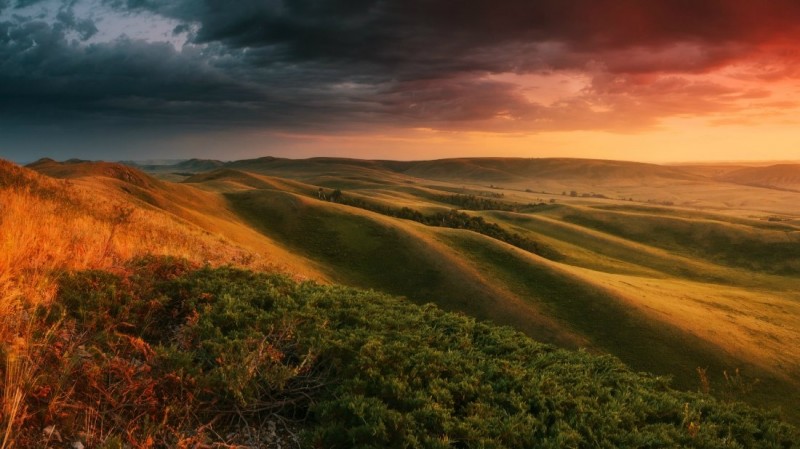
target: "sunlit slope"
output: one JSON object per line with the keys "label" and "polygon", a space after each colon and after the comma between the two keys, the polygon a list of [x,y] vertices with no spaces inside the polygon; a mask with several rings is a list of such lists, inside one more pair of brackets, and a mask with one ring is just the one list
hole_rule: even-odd
{"label": "sunlit slope", "polygon": [[281,241],[298,254],[318,262],[325,275],[336,282],[379,290],[405,296],[417,302],[434,302],[445,308],[515,326],[540,339],[573,347],[589,344],[561,323],[541,311],[535,302],[518,296],[474,265],[462,259],[459,254],[441,242],[439,236],[451,230],[430,228],[405,220],[397,220],[367,211],[273,190],[252,190],[226,194],[235,209],[256,227],[272,238]]}
{"label": "sunlit slope", "polygon": [[[778,224],[738,220],[728,224],[705,214],[696,219],[560,206],[554,206],[537,213],[482,212],[484,216],[519,232],[530,232],[558,251],[563,257],[557,266],[571,274],[575,285],[591,284],[615,297],[617,310],[637,310],[636,316],[645,315],[647,323],[662,323],[666,328],[679,329],[682,336],[673,342],[684,351],[695,345],[710,348],[721,365],[706,357],[695,358],[694,365],[721,373],[738,367],[749,376],[760,378],[760,385],[751,392],[760,403],[784,404],[784,408],[795,414],[800,412],[794,402],[782,399],[784,393],[792,397],[800,388],[800,294],[800,279],[795,271],[798,258],[797,250],[787,238],[795,238],[794,231]],[[574,318],[584,317],[595,323],[613,324],[618,320],[593,310],[585,314],[577,313]],[[680,370],[690,383],[692,364],[676,362],[672,369],[681,380]],[[621,337],[622,344],[611,351],[620,356],[632,346]],[[646,360],[647,347],[655,349],[658,345],[645,345],[644,351],[633,359]],[[581,220],[564,221],[564,217],[575,217],[580,214]],[[648,332],[638,329],[632,333],[644,337]],[[670,331],[658,331],[655,335],[668,336]],[[598,226],[598,222],[611,222],[615,225]],[[604,307],[600,312],[608,312],[615,307]],[[525,272],[522,264],[514,273]],[[724,386],[729,382],[717,378]]]}
{"label": "sunlit slope", "polygon": [[558,263],[547,262],[537,256],[481,236],[468,233],[450,232],[446,238],[448,245],[497,282],[505,286],[516,295],[534,302],[550,315],[556,317],[569,328],[585,336],[594,348],[613,353],[635,368],[662,374],[673,374],[682,387],[690,388],[696,385],[695,367],[700,362],[722,369],[736,363],[735,359],[724,356],[712,345],[684,332],[678,327],[653,320],[626,305],[613,291],[600,287],[590,280],[578,277]]}
{"label": "sunlit slope", "polygon": [[[799,254],[798,228],[786,206],[796,193],[741,186],[644,166],[642,176],[628,176],[622,188],[637,192],[635,202],[499,188],[477,175],[456,171],[456,181],[422,179],[425,174],[408,170],[415,163],[326,159],[295,161],[267,158],[240,163],[255,171],[226,168],[188,177],[186,184],[214,194],[222,193],[226,204],[249,225],[297,257],[310,263],[323,277],[337,282],[382,290],[517,327],[539,339],[569,346],[584,346],[613,353],[635,368],[673,375],[682,388],[696,389],[701,384],[695,368],[706,368],[714,391],[723,392],[732,387],[722,374],[740,369],[746,384],[756,377],[761,381],[739,397],[761,405],[780,406],[791,416],[800,417],[800,410],[791,399],[798,390],[800,324],[797,317]],[[347,199],[363,201],[378,209],[407,207],[428,215],[458,207],[445,198],[454,194],[469,194],[518,205],[517,211],[466,211],[553,249],[554,260],[547,260],[470,231],[432,227],[318,199],[320,185],[325,196],[340,188]],[[563,183],[570,176],[594,189],[621,178],[630,166],[620,164],[610,173],[596,173],[610,167],[606,164],[579,165],[559,172]],[[708,208],[655,206],[636,200],[657,194]],[[773,206],[785,213],[777,222],[767,210]],[[490,166],[496,175],[506,162]]]}
{"label": "sunlit slope", "polygon": [[461,186],[490,187],[522,191],[529,190],[557,195],[574,191],[580,196],[586,194],[602,195],[612,199],[632,200],[638,203],[666,203],[698,209],[712,209],[742,216],[753,214],[781,214],[800,215],[800,194],[795,187],[797,179],[796,170],[772,167],[754,168],[757,173],[751,173],[750,168],[731,166],[667,166],[621,161],[553,158],[534,159],[516,158],[466,158],[423,161],[383,161],[334,158],[288,159],[266,157],[222,163],[216,161],[191,161],[170,166],[155,166],[152,170],[157,173],[180,172],[198,172],[219,168],[227,168],[293,179],[330,188],[355,189],[418,183],[421,179]]}
{"label": "sunlit slope", "polygon": [[272,189],[300,193],[308,195],[315,194],[318,187],[292,180],[267,176],[228,168],[224,168],[193,175],[184,179],[182,183],[213,192],[226,192],[257,189]]}
{"label": "sunlit slope", "polygon": [[102,182],[96,185],[64,181],[0,160],[0,225],[0,318],[5,319],[19,301],[38,303],[49,301],[54,294],[59,273],[66,270],[115,268],[130,258],[147,254],[177,256],[201,263],[224,264],[229,263],[263,269],[269,264],[254,251],[221,234],[214,234],[175,215],[148,205],[123,192],[103,187]]}
{"label": "sunlit slope", "polygon": [[551,205],[523,213],[495,211],[474,212],[486,218],[505,225],[516,232],[530,232],[562,254],[565,263],[612,272],[660,276],[677,276],[701,281],[756,286],[774,282],[800,273],[800,231],[791,225],[754,220],[737,219],[711,214],[694,214],[679,209],[673,215],[668,209],[643,212],[638,208],[616,208],[557,205]]}
{"label": "sunlit slope", "polygon": [[[276,269],[290,271],[299,276],[323,280],[324,276],[315,270],[309,262],[286,250],[280,243],[272,240],[248,226],[231,210],[223,196],[216,192],[199,189],[191,185],[184,185],[158,180],[136,169],[116,163],[79,161],[61,163],[50,160],[42,160],[28,166],[43,174],[58,178],[68,179],[73,187],[108,204],[116,204],[120,209],[143,210],[162,214],[170,219],[204,232],[211,238],[222,238],[241,247],[250,255],[241,257],[248,259],[257,258],[260,263],[271,265]],[[164,245],[170,246],[168,239]],[[197,248],[198,252],[202,252],[203,248]]]}
{"label": "sunlit slope", "polygon": [[517,232],[534,234],[540,240],[553,247],[563,256],[559,262],[605,272],[663,278],[670,276],[684,276],[695,278],[724,280],[727,273],[725,268],[691,258],[678,255],[665,250],[560,220],[543,213],[521,213],[494,211],[475,213],[495,222],[500,223]]}
{"label": "sunlit slope", "polygon": [[317,185],[333,188],[347,189],[377,187],[405,183],[413,183],[415,178],[391,170],[379,161],[337,158],[314,158],[297,160],[265,157],[257,159],[236,161],[226,164],[227,168],[270,175],[285,178],[290,178]]}
{"label": "sunlit slope", "polygon": [[[757,375],[773,386],[782,380],[767,380],[777,375],[764,366],[748,359],[753,354],[729,350],[718,342],[683,328],[681,324],[630,304],[628,293],[602,282],[602,276],[594,278],[585,272],[577,273],[563,264],[551,262],[498,241],[468,231],[425,227],[415,223],[386,217],[362,210],[277,191],[253,190],[227,195],[238,210],[273,238],[286,242],[297,251],[329,268],[327,275],[339,282],[401,294],[417,301],[433,301],[448,308],[514,325],[541,339],[559,342],[579,343],[615,354],[637,369],[674,375],[679,385],[685,388],[697,387],[697,366],[708,367],[711,378],[720,382],[723,371],[741,367],[750,375]],[[631,242],[623,245],[632,267],[644,246]],[[663,251],[664,266],[681,259]],[[528,313],[520,325],[520,310]],[[776,403],[780,398],[771,397],[767,402]]]}
{"label": "sunlit slope", "polygon": [[661,213],[643,212],[636,210],[612,210],[590,207],[554,207],[541,214],[558,220],[668,251],[674,254],[726,266],[740,268],[750,271],[784,275],[800,275],[800,230],[792,226],[759,221],[743,222],[726,222],[722,216],[716,219],[676,217]]}

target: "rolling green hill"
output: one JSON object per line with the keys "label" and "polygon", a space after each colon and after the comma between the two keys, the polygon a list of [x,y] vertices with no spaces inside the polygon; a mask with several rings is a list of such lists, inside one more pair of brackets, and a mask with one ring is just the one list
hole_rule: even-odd
{"label": "rolling green hill", "polygon": [[[752,379],[760,379],[750,398],[760,404],[781,404],[787,414],[798,413],[784,392],[797,391],[796,375],[800,372],[794,349],[789,357],[780,357],[791,337],[782,344],[755,346],[758,338],[781,339],[800,327],[796,314],[782,320],[776,328],[736,321],[751,309],[742,305],[712,309],[709,319],[720,327],[716,336],[700,330],[695,320],[680,321],[697,310],[697,295],[690,291],[676,302],[670,292],[669,303],[646,304],[630,292],[626,285],[642,286],[650,282],[690,282],[723,286],[727,295],[759,290],[758,302],[775,304],[775,312],[782,309],[797,287],[794,225],[670,207],[657,207],[604,200],[564,200],[559,196],[555,204],[530,208],[527,200],[535,194],[506,190],[489,190],[483,193],[520,211],[467,211],[554,249],[561,257],[551,262],[472,232],[429,227],[354,207],[317,200],[313,186],[290,194],[281,188],[228,191],[225,196],[250,223],[273,239],[287,243],[291,250],[327,267],[326,275],[338,282],[400,294],[422,303],[432,299],[446,308],[516,326],[536,338],[569,346],[581,345],[615,354],[635,368],[674,376],[682,388],[697,388],[697,367],[705,367],[721,390],[726,387],[724,372],[739,368]],[[348,181],[325,184],[325,190],[344,188],[345,198],[357,198],[373,211],[412,207],[430,214],[438,208],[453,208],[444,198],[466,188],[420,180],[388,182],[390,175],[375,184]],[[743,333],[742,344],[733,345],[727,336]],[[778,317],[766,308],[762,315],[766,324]],[[303,179],[314,181],[313,171],[307,167]],[[606,275],[624,276],[624,280],[609,280]],[[570,297],[570,303],[557,302]]]}
{"label": "rolling green hill", "polygon": [[[211,161],[186,161],[182,164],[144,167],[169,180],[179,180],[191,174],[217,168],[228,168],[299,180],[311,184],[343,189],[375,188],[379,185],[390,186],[397,183],[414,184],[423,179],[442,185],[480,187],[484,189],[491,186],[518,191],[546,192],[554,196],[575,191],[579,196],[594,195],[615,199],[628,199],[641,203],[669,204],[744,216],[754,213],[765,216],[772,214],[800,215],[799,192],[789,190],[765,192],[763,186],[772,182],[773,174],[766,174],[755,181],[749,175],[741,179],[724,177],[737,170],[748,168],[729,165],[666,166],[622,161],[546,158],[542,159],[507,158],[466,158],[425,161],[386,161],[331,158],[291,159],[265,157],[256,159],[227,162]],[[788,179],[782,174],[779,179]]]}
{"label": "rolling green hill", "polygon": [[[635,369],[673,376],[677,387],[690,390],[707,387],[718,395],[736,397],[761,406],[779,407],[783,416],[799,421],[800,411],[794,398],[800,389],[800,300],[798,224],[791,200],[794,193],[724,184],[668,167],[602,161],[473,159],[420,162],[363,161],[327,158],[300,160],[264,158],[224,164],[222,168],[187,176],[180,185],[144,177],[148,185],[139,189],[159,200],[146,203],[186,217],[211,232],[237,239],[290,271],[322,281],[373,289],[514,327],[543,342],[615,355]],[[509,185],[519,179],[577,185],[598,193],[616,186],[641,198],[651,195],[719,195],[712,208],[665,206],[624,198],[549,193]],[[459,208],[458,216],[478,218],[488,227],[533,243],[544,251],[526,251],[497,236],[451,222],[436,223],[435,218]],[[64,164],[52,173],[86,183],[136,192],[127,181],[92,170],[78,176],[84,163]],[[745,200],[725,205],[733,197],[734,187]],[[775,208],[780,215],[761,210],[763,203]],[[759,208],[747,209],[746,201],[759,202]],[[503,187],[495,176],[504,176],[510,184]],[[701,192],[697,185],[714,187]]]}

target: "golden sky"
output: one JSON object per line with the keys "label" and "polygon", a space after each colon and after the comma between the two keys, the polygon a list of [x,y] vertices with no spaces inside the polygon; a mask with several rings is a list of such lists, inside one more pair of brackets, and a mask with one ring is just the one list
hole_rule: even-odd
{"label": "golden sky", "polygon": [[324,0],[214,3],[179,0],[164,2],[40,1],[0,2],[0,156],[27,161],[41,156],[110,159],[185,158],[235,159],[269,155],[288,157],[333,156],[393,159],[423,159],[469,156],[578,157],[665,162],[701,160],[800,160],[800,2],[789,0],[514,0],[453,2],[445,0]]}

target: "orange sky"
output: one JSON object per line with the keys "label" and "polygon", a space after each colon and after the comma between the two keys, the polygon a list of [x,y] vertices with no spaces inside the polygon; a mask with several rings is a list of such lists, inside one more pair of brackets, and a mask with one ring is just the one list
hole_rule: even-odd
{"label": "orange sky", "polygon": [[456,6],[448,0],[388,0],[233,2],[222,11],[193,0],[175,0],[169,3],[41,0],[34,2],[0,2],[0,157],[29,161],[39,157],[103,159],[190,158],[237,159],[269,155],[285,157],[335,156],[394,159],[423,159],[468,156],[579,157],[665,162],[700,160],[800,160],[800,2],[793,0],[464,0]]}

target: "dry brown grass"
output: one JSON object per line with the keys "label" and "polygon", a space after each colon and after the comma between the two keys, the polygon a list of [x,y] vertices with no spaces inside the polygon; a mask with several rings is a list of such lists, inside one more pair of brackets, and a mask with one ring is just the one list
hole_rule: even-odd
{"label": "dry brown grass", "polygon": [[230,263],[256,269],[269,269],[271,265],[256,254],[167,212],[132,202],[110,191],[89,188],[67,181],[55,180],[0,160],[0,356],[5,359],[2,375],[2,414],[0,418],[0,449],[14,446],[14,429],[25,417],[24,400],[37,373],[37,348],[47,343],[49,329],[37,329],[32,325],[31,310],[38,305],[45,305],[55,297],[60,274],[73,270],[100,269],[114,271],[122,270],[126,261],[146,254],[181,257],[195,263],[217,265]]}
{"label": "dry brown grass", "polygon": [[182,257],[194,262],[217,264],[233,262],[238,265],[249,266],[260,265],[255,254],[232,243],[224,238],[200,229],[172,215],[156,209],[132,206],[133,203],[108,195],[98,196],[98,190],[90,190],[65,182],[52,180],[28,172],[31,179],[46,185],[47,189],[31,188],[31,184],[20,186],[6,186],[0,189],[0,203],[2,232],[0,236],[0,296],[5,306],[21,298],[34,303],[47,302],[54,294],[56,275],[60,271],[91,269],[114,270],[131,258],[147,254]]}

